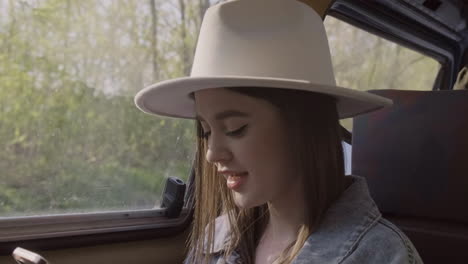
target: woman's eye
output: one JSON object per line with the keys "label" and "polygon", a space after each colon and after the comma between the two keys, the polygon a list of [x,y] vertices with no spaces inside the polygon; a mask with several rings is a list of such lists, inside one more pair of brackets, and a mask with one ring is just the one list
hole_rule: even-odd
{"label": "woman's eye", "polygon": [[232,131],[226,132],[226,135],[230,136],[234,136],[234,137],[243,135],[243,133],[247,127],[247,125],[245,125],[243,126],[238,129]]}

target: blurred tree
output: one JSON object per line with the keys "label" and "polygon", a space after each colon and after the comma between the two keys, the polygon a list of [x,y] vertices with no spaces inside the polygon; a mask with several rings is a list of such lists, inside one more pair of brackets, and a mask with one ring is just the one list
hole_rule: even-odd
{"label": "blurred tree", "polygon": [[[0,216],[43,214],[51,213],[121,209],[151,208],[160,197],[165,177],[171,175],[187,178],[192,159],[194,145],[193,122],[145,115],[134,106],[133,97],[136,91],[160,78],[182,76],[184,72],[177,70],[188,68],[191,63],[177,48],[185,45],[187,51],[191,51],[193,43],[182,39],[175,26],[160,26],[165,20],[180,26],[180,9],[171,9],[170,3],[153,0],[146,6],[130,0],[108,1],[74,1],[45,0],[20,2],[10,1],[6,4],[8,16],[0,21],[0,36],[0,163]],[[187,40],[194,39],[198,28],[184,28]],[[186,22],[198,19],[186,13]],[[192,10],[194,5],[186,4]]]}
{"label": "blurred tree", "polygon": [[151,45],[153,49],[152,55],[153,71],[153,79],[155,80],[159,80],[158,59],[158,51],[157,47],[158,45],[157,41],[158,31],[158,15],[156,5],[156,0],[149,0],[150,4],[150,8],[152,21],[151,27],[152,31],[151,38]]}

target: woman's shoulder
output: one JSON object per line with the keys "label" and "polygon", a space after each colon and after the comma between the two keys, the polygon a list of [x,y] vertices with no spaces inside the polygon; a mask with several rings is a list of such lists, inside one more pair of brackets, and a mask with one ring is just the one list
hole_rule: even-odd
{"label": "woman's shoulder", "polygon": [[419,264],[423,263],[417,251],[412,243],[404,233],[396,226],[384,218],[380,218],[378,222],[364,234],[357,245],[354,250],[343,263],[349,264],[356,263],[388,263],[392,264],[409,263]]}
{"label": "woman's shoulder", "polygon": [[407,263],[418,264],[422,262],[416,250],[410,241],[401,230],[383,218],[377,206],[370,195],[365,179],[357,176],[352,176],[353,182],[340,197],[328,209],[318,229],[311,234],[298,255],[294,264],[317,263],[341,263],[345,264],[382,263],[400,264]]}
{"label": "woman's shoulder", "polygon": [[343,262],[347,264],[360,263],[389,263],[393,264],[408,263],[418,264],[423,263],[417,251],[412,243],[409,239],[399,228],[389,221],[383,218],[375,203],[370,195],[365,178],[354,176],[354,180],[360,185],[359,191],[345,198],[355,205],[354,210],[357,214],[355,219],[361,219],[356,223],[368,223],[363,225],[359,224],[353,227],[354,231],[352,234],[355,236],[353,245],[349,250]]}

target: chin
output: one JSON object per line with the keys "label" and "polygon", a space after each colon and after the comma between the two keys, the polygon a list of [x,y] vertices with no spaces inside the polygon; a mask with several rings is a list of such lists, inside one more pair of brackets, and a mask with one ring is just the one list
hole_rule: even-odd
{"label": "chin", "polygon": [[238,193],[233,193],[233,197],[235,205],[241,209],[248,209],[259,206],[265,203],[266,202],[258,201],[257,199],[253,199],[247,195]]}

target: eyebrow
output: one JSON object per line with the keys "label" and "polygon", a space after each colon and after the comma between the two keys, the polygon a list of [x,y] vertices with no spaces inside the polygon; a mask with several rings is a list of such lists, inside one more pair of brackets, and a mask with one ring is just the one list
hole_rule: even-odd
{"label": "eyebrow", "polygon": [[[215,119],[218,120],[223,120],[227,118],[236,117],[250,117],[250,115],[244,112],[239,111],[235,110],[226,110],[221,112],[220,112],[215,115]],[[197,115],[196,117],[198,120],[206,122],[201,116]]]}

